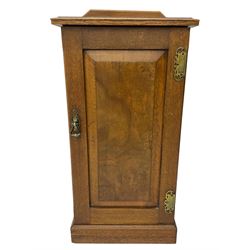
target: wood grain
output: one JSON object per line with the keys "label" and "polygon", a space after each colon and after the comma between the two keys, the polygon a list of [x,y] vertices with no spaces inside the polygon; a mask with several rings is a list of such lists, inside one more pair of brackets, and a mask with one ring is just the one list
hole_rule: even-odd
{"label": "wood grain", "polygon": [[[179,150],[180,140],[181,124],[183,103],[185,80],[178,82],[175,81],[173,76],[174,60],[176,51],[178,47],[183,47],[188,51],[189,35],[189,29],[183,28],[176,28],[171,31],[169,38],[168,63],[167,72],[167,78],[166,91],[165,102],[163,128],[163,137],[162,152],[161,173],[160,196],[160,201],[163,202],[165,197],[165,193],[169,190],[176,192],[177,175],[178,167]],[[160,217],[160,221],[167,224],[170,223],[174,223],[174,213],[170,214],[166,214],[164,210],[164,206],[159,206]]]}
{"label": "wood grain", "polygon": [[164,49],[168,48],[168,38],[171,27],[167,29],[163,27],[132,27],[128,28],[120,27],[105,27],[105,29],[102,27],[89,27],[83,26],[82,29],[83,48],[86,49],[137,49],[139,50],[144,49]]}
{"label": "wood grain", "polygon": [[93,10],[88,12],[84,16],[78,17],[63,17],[51,18],[51,23],[55,25],[61,26],[65,25],[96,26],[94,25],[103,26],[182,26],[191,27],[199,25],[199,19],[187,18],[165,17],[161,12],[143,11],[121,11],[99,10]]}
{"label": "wood grain", "polygon": [[147,18],[159,18],[166,17],[159,11],[134,11],[116,10],[90,10],[83,16],[86,17],[109,17],[118,18],[125,17],[136,18],[140,17]]}
{"label": "wood grain", "polygon": [[88,162],[87,142],[86,123],[85,94],[83,65],[81,29],[76,27],[62,27],[62,34],[64,57],[65,72],[67,96],[68,111],[69,129],[70,129],[72,110],[77,107],[81,121],[81,134],[80,138],[76,138],[70,137],[71,158],[73,187],[74,209],[74,219],[75,223],[89,223],[89,203]]}
{"label": "wood grain", "polygon": [[122,225],[133,224],[133,225],[140,224],[158,224],[159,222],[159,209],[157,208],[131,208],[124,207],[120,208],[112,207],[105,207],[99,208],[91,207],[90,210],[90,224],[118,224]]}
{"label": "wood grain", "polygon": [[165,73],[166,63],[164,51],[158,50],[154,51],[148,50],[133,51],[119,50],[91,50],[85,52],[85,64],[87,93],[89,150],[91,156],[90,163],[91,206],[141,206],[145,207],[158,205],[159,172],[160,166],[160,159],[163,99],[165,86]]}
{"label": "wood grain", "polygon": [[145,226],[141,225],[132,225],[134,226],[126,225],[95,225],[73,225],[71,229],[72,237],[72,242],[77,243],[176,243],[176,232],[177,230],[175,225],[149,225]]}
{"label": "wood grain", "polygon": [[180,26],[193,27],[198,25],[200,20],[189,18],[149,18],[105,18],[99,17],[101,18],[93,17],[58,17],[56,18],[51,18],[51,23],[58,26],[68,25],[81,26],[96,26],[94,25],[101,26],[166,26],[164,27],[171,26]]}
{"label": "wood grain", "polygon": [[149,12],[92,10],[83,17],[60,17],[51,19],[53,24],[62,26],[62,34],[67,94],[69,125],[70,129],[72,111],[75,107],[79,113],[81,128],[81,136],[77,138],[70,137],[74,208],[74,219],[71,231],[73,242],[86,242],[105,243],[110,242],[125,243],[176,243],[176,230],[174,214],[165,213],[164,208],[165,193],[169,190],[176,191],[181,125],[185,80],[176,82],[173,77],[174,61],[176,51],[180,46],[188,51],[190,26],[197,26],[200,20],[189,18],[166,18],[159,12]]}

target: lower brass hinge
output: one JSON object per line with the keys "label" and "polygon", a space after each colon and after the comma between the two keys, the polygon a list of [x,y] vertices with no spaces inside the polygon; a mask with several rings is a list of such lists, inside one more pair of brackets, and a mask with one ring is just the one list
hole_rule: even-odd
{"label": "lower brass hinge", "polygon": [[175,197],[176,197],[175,193],[171,190],[169,190],[165,195],[164,205],[165,211],[165,213],[172,214],[174,212],[175,208]]}

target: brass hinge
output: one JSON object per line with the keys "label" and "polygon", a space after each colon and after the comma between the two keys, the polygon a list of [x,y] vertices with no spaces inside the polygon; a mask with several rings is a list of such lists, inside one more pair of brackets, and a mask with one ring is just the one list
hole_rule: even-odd
{"label": "brass hinge", "polygon": [[172,214],[174,212],[175,206],[175,197],[176,197],[174,192],[171,190],[169,190],[165,195],[164,205],[165,211],[165,213]]}
{"label": "brass hinge", "polygon": [[176,51],[174,65],[174,78],[176,81],[180,81],[184,80],[186,72],[187,55],[187,51],[183,47],[179,47]]}

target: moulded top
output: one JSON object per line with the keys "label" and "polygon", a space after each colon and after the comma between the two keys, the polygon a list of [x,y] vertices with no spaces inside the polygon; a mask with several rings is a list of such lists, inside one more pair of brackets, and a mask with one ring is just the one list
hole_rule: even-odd
{"label": "moulded top", "polygon": [[110,10],[89,10],[84,16],[80,17],[63,17],[51,18],[51,23],[58,26],[70,25],[77,26],[88,26],[92,25],[93,26],[182,26],[193,27],[199,25],[199,20],[191,18],[185,18],[165,17],[161,12],[157,11],[132,11]]}

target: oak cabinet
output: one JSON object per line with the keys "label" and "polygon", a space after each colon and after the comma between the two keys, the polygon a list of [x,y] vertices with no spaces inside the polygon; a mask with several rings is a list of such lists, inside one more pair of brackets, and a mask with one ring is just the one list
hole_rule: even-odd
{"label": "oak cabinet", "polygon": [[90,11],[82,17],[60,17],[51,19],[53,24],[61,26],[64,56],[69,122],[73,185],[74,217],[71,232],[73,242],[139,242],[172,243],[176,242],[176,227],[174,219],[174,210],[183,98],[190,27],[198,25],[198,20],[190,18],[167,18],[159,12],[117,11]]}

